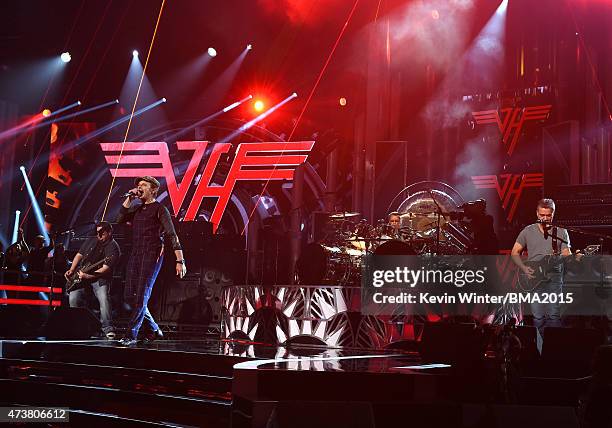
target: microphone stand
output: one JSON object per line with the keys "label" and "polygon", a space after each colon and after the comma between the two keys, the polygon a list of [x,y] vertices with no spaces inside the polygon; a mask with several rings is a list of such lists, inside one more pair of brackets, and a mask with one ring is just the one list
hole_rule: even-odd
{"label": "microphone stand", "polygon": [[437,208],[437,216],[436,239],[436,255],[439,256],[440,254],[440,240],[441,216],[443,216],[444,215],[442,210],[440,206],[437,201],[436,201],[432,190],[428,189],[427,191],[430,195],[433,201]]}
{"label": "microphone stand", "polygon": [[66,235],[70,236],[75,231],[72,229],[67,229],[60,232],[56,232],[52,238],[53,246],[53,256],[51,262],[51,277],[49,285],[50,290],[49,297],[49,305],[53,311],[56,309],[53,305],[53,299],[55,279],[55,270],[56,256],[55,252],[57,245],[57,239],[59,236]]}

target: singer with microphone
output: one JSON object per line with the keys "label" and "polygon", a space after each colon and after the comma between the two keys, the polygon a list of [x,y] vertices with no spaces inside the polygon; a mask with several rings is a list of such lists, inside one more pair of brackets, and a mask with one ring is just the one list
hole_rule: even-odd
{"label": "singer with microphone", "polygon": [[[542,280],[533,292],[540,293],[558,293],[562,291],[564,266],[563,259],[571,254],[570,241],[568,231],[563,228],[554,226],[553,221],[555,210],[555,202],[551,199],[541,199],[537,204],[536,212],[537,222],[527,226],[520,232],[512,249],[511,254],[513,261],[518,267],[523,275],[529,278],[536,278],[536,275],[542,275]],[[538,334],[538,349],[540,349],[544,338],[544,331],[546,327],[561,327],[559,303],[534,303],[530,304]],[[527,251],[527,264],[523,262],[521,255],[522,251]]]}
{"label": "singer with microphone", "polygon": [[[132,309],[125,337],[121,341],[122,346],[131,346],[137,343],[139,331],[144,321],[146,334],[143,340],[147,343],[163,336],[147,306],[154,284],[161,267],[164,255],[164,242],[168,242],[174,252],[176,260],[176,275],[181,279],[186,273],[186,267],[181,245],[173,225],[169,211],[155,199],[160,186],[159,181],[152,176],[142,176],[135,180],[136,187],[125,194],[125,199],[120,210],[117,222],[131,224],[133,232],[133,242],[131,254],[127,265],[124,298]],[[132,205],[136,198],[140,199],[140,204]]]}

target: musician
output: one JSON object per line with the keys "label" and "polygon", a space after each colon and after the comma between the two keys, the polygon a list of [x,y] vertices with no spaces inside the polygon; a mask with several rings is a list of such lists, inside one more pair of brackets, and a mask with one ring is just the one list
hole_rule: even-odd
{"label": "musician", "polygon": [[[569,235],[567,230],[559,227],[552,226],[555,209],[555,202],[551,199],[541,199],[537,204],[536,212],[537,222],[527,226],[520,232],[512,249],[511,254],[514,262],[526,277],[533,279],[535,270],[523,262],[520,255],[526,249],[528,253],[527,262],[546,262],[547,256],[558,255],[565,257],[571,255]],[[533,303],[531,307],[534,319],[534,324],[538,332],[538,347],[541,351],[544,330],[547,327],[561,327],[559,303]],[[544,282],[533,291],[541,293],[558,293],[562,291],[563,277],[563,263],[559,261],[547,265],[547,270],[549,281]]]}
{"label": "musician", "polygon": [[401,221],[401,217],[399,212],[394,211],[388,214],[388,223],[387,223],[390,229],[390,231],[393,236],[397,236],[400,235]]}
{"label": "musician", "polygon": [[4,258],[3,266],[6,270],[4,277],[4,283],[13,285],[21,284],[24,277],[22,273],[23,267],[23,263],[27,260],[30,250],[25,240],[23,229],[19,228],[17,241],[9,246],[6,250]]}
{"label": "musician", "polygon": [[45,245],[45,239],[43,235],[37,235],[34,240],[29,252],[27,265],[28,269],[29,278],[28,282],[32,285],[43,286],[47,285],[45,270],[46,261],[54,245],[53,239],[50,240],[49,245]]}
{"label": "musician", "polygon": [[[162,235],[170,244],[176,258],[176,275],[181,278],[186,274],[186,267],[181,245],[172,223],[169,211],[155,199],[160,186],[159,181],[150,175],[135,179],[136,188],[132,189],[122,205],[117,222],[130,222],[133,229],[133,245],[127,268],[127,275],[124,295],[126,302],[133,308],[125,337],[121,341],[122,346],[131,346],[136,344],[141,325],[146,319],[146,327],[148,331],[145,337],[145,342],[149,342],[163,336],[147,306],[153,286],[162,264],[163,258],[163,242]],[[135,206],[131,204],[137,197],[142,202]]]}
{"label": "musician", "polygon": [[[118,244],[112,237],[113,230],[111,224],[107,222],[101,222],[96,225],[96,237],[91,238],[84,242],[73,260],[70,268],[65,274],[67,281],[76,271],[80,280],[85,281],[85,286],[70,292],[69,297],[70,307],[85,307],[85,300],[86,287],[91,287],[99,303],[100,309],[100,319],[104,336],[110,340],[115,338],[114,328],[112,324],[112,312],[110,296],[110,286],[112,281],[113,269],[120,257],[120,249]],[[77,269],[83,264],[94,264],[106,258],[108,259],[103,264],[92,272],[85,273]]]}

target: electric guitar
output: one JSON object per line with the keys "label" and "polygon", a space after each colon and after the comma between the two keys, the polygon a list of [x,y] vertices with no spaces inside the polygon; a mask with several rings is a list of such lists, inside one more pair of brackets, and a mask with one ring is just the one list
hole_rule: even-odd
{"label": "electric guitar", "polygon": [[556,266],[565,265],[579,261],[576,255],[580,254],[583,256],[593,256],[599,252],[600,245],[590,245],[581,251],[579,250],[571,256],[549,255],[538,261],[527,261],[523,264],[533,269],[532,278],[519,269],[518,282],[519,290],[526,292],[532,292],[540,286],[551,281],[552,277],[552,273],[564,272],[566,269],[554,271]]}
{"label": "electric guitar", "polygon": [[105,258],[94,263],[85,263],[77,270],[71,275],[67,277],[66,286],[66,292],[68,293],[76,290],[85,286],[82,282],[88,281],[80,279],[78,274],[79,272],[88,273],[97,269],[104,264],[110,261],[112,259],[109,257],[105,257]]}

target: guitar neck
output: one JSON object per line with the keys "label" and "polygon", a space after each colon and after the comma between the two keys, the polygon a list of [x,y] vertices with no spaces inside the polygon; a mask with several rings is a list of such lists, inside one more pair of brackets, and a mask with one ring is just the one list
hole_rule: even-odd
{"label": "guitar neck", "polygon": [[86,273],[88,273],[93,270],[104,264],[107,260],[107,258],[105,258],[101,260],[84,268],[85,269],[81,269],[81,272]]}

